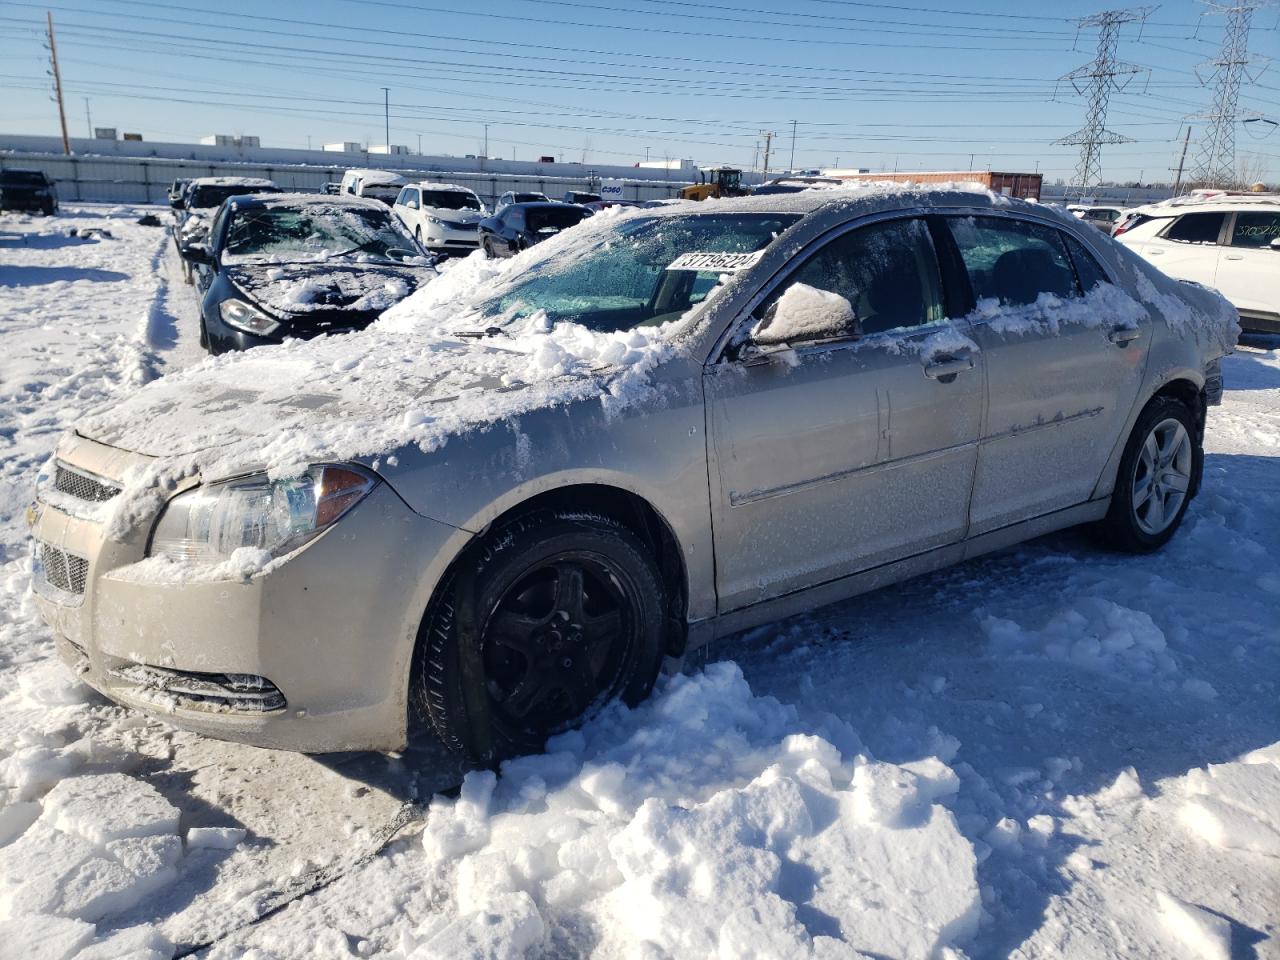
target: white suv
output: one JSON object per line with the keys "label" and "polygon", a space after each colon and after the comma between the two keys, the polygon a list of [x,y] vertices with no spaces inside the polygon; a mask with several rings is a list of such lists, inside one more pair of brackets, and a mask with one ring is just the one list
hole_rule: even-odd
{"label": "white suv", "polygon": [[1116,229],[1115,240],[1129,247],[1173,278],[1192,281],[1217,289],[1239,310],[1241,327],[1249,331],[1280,332],[1280,195],[1217,194],[1179,198],[1140,208]]}
{"label": "white suv", "polygon": [[469,253],[479,247],[478,224],[487,214],[485,206],[472,190],[458,185],[427,182],[406,185],[400,192],[393,207],[393,211],[423,247],[438,253]]}

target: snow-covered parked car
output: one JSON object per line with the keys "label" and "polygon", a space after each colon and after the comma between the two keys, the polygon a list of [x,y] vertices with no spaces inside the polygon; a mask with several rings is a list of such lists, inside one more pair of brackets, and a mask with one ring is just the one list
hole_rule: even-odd
{"label": "snow-covered parked car", "polygon": [[189,255],[192,245],[202,243],[207,239],[213,215],[227,198],[234,196],[247,196],[262,193],[281,193],[281,188],[272,181],[260,178],[230,177],[210,177],[190,180],[182,195],[182,206],[176,209],[177,218],[173,228],[174,243],[185,267],[187,281],[193,280],[192,261]]}
{"label": "snow-covered parked car", "polygon": [[426,182],[419,182],[402,187],[392,207],[396,215],[423,246],[432,251],[443,254],[468,254],[478,247],[478,224],[485,216],[485,207],[478,195],[468,188],[453,184]]}
{"label": "snow-covered parked car", "polygon": [[200,343],[214,354],[283,341],[284,337],[303,339],[364,329],[380,314],[436,275],[430,259],[394,218],[386,205],[371,199],[311,194],[275,194],[232,198],[216,214],[206,243],[192,244],[188,257],[201,264],[210,279],[201,299]]}
{"label": "snow-covered parked car", "polygon": [[534,748],[615,697],[632,703],[648,694],[664,655],[679,656],[713,639],[1071,525],[1093,523],[1125,550],[1152,551],[1173,535],[1200,484],[1205,410],[1221,396],[1220,360],[1238,334],[1234,310],[1214,292],[1170,280],[1084,223],[1048,208],[985,193],[866,186],[602,214],[508,261],[465,258],[358,336],[292,342],[171,374],[82,419],[56,450],[32,512],[37,600],[69,665],[110,698],[214,736],[304,751],[402,747],[415,708],[427,716],[445,743],[478,756]]}

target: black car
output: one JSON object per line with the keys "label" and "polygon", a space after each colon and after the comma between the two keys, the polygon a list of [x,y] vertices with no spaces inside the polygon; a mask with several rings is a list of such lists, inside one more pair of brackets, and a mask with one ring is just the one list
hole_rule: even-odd
{"label": "black car", "polygon": [[55,185],[43,171],[12,168],[0,171],[0,210],[42,211],[47,216],[56,212],[58,208],[58,199]]}
{"label": "black car", "polygon": [[217,210],[206,243],[195,243],[189,250],[205,278],[200,320],[201,344],[214,354],[295,338],[302,339],[363,329],[386,310],[435,276],[433,262],[382,202],[362,198],[309,194],[260,195],[231,197]]}
{"label": "black car", "polygon": [[182,209],[184,204],[184,195],[189,185],[192,181],[190,178],[178,178],[173,181],[168,190],[168,200],[171,207],[176,210]]}
{"label": "black car", "polygon": [[595,193],[585,192],[567,191],[562,198],[562,202],[570,204],[584,204],[598,202],[603,199],[601,195]]}
{"label": "black car", "polygon": [[193,244],[204,243],[207,238],[211,220],[215,212],[228,197],[267,193],[282,193],[281,189],[272,181],[254,178],[215,177],[195,179],[189,182],[183,193],[178,220],[173,229],[175,245],[183,261],[188,283],[193,279],[192,260],[189,250]]}
{"label": "black car", "polygon": [[582,206],[556,202],[510,203],[498,214],[479,223],[480,246],[487,257],[507,257],[577,224],[592,214]]}

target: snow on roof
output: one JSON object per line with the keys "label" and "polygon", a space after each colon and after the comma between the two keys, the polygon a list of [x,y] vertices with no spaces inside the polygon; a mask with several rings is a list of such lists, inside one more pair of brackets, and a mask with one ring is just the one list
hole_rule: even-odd
{"label": "snow on roof", "polygon": [[1242,205],[1280,206],[1280,194],[1225,191],[1213,191],[1203,190],[1134,208],[1136,212],[1150,216],[1174,216],[1181,208],[1206,208],[1206,212],[1216,212],[1223,210],[1237,209]]}
{"label": "snow on roof", "polygon": [[474,191],[467,187],[456,184],[428,181],[420,181],[412,184],[424,190],[457,192],[475,195]]}
{"label": "snow on roof", "polygon": [[207,177],[205,178],[197,178],[190,181],[191,185],[198,186],[208,185],[213,186],[276,187],[275,181],[263,178],[237,177]]}
{"label": "snow on roof", "polygon": [[404,176],[387,171],[372,169],[354,169],[346,172],[357,174],[363,185],[403,185],[408,182]]}

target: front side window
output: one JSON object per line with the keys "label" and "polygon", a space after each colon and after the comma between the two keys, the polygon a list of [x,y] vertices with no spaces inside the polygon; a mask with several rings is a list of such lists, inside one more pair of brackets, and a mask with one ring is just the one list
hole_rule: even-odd
{"label": "front side window", "polygon": [[[939,269],[928,227],[923,220],[911,218],[871,225],[836,237],[808,259],[768,300],[761,314],[768,318],[759,330],[794,327],[799,334],[795,339],[820,339],[839,332],[859,332],[866,335],[920,326],[942,320],[945,315]],[[837,295],[850,305],[854,331],[828,331],[806,324],[805,318],[788,315],[817,307],[825,298],[810,291]]]}
{"label": "front side window", "polygon": [[[607,231],[588,249],[575,250],[573,257],[553,257],[537,265],[496,296],[481,304],[481,312],[489,322],[521,319],[543,310],[549,322],[575,322],[599,332],[614,332],[642,326],[655,326],[675,319],[706,298],[727,268],[720,264],[701,269],[702,258],[685,256],[700,253],[708,260],[716,260],[715,254],[751,255],[763,250],[800,217],[790,214],[723,214],[626,218]],[[581,215],[581,211],[563,208],[534,208],[529,211],[531,228],[535,211]]]}
{"label": "front side window", "polygon": [[1080,289],[1087,293],[1099,284],[1111,282],[1092,254],[1088,252],[1084,245],[1073,237],[1067,235],[1066,240],[1072,262],[1075,267]]}
{"label": "front side window", "polygon": [[1280,239],[1280,212],[1249,211],[1237,213],[1230,243],[1236,247],[1259,248],[1269,247],[1273,241]]}
{"label": "front side window", "polygon": [[997,300],[1003,305],[1016,306],[1033,304],[1044,293],[1066,298],[1079,294],[1076,278],[1062,234],[1056,229],[1027,221],[998,217],[957,217],[948,220],[976,298]]}
{"label": "front side window", "polygon": [[1165,239],[1178,242],[1204,244],[1216,244],[1226,215],[1220,211],[1216,213],[1192,213],[1181,216],[1168,227],[1165,233]]}

